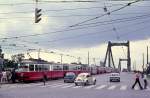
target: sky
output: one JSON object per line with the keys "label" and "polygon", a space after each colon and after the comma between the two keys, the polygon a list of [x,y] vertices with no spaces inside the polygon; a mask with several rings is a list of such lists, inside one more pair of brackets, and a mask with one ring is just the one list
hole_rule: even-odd
{"label": "sky", "polygon": [[[122,9],[120,9],[126,5],[130,2],[134,2],[134,0],[89,0],[92,1],[97,1],[95,2],[74,2],[77,1],[84,1],[82,0],[39,0],[38,4],[35,3],[35,0],[0,0],[0,44],[5,54],[5,58],[10,58],[13,54],[24,53],[27,59],[27,50],[37,49],[33,51],[28,51],[33,58],[38,58],[38,52],[40,48],[40,56],[41,58],[49,61],[60,62],[61,54],[63,54],[63,62],[66,63],[77,62],[79,57],[82,58],[79,60],[83,63],[87,63],[88,51],[90,55],[90,64],[95,64],[99,65],[99,62],[104,60],[106,52],[108,41],[115,42],[125,42],[130,41],[131,59],[131,64],[137,64],[136,69],[141,69],[143,63],[143,59],[142,54],[145,53],[145,64],[146,62],[146,47],[149,46],[150,38],[150,1],[148,0],[144,1],[140,1],[130,5]],[[118,58],[126,58],[127,54],[125,53],[127,52],[126,47],[113,47],[113,54],[116,67],[118,64]],[[41,15],[42,20],[38,23],[34,23],[34,11],[36,7],[42,10],[42,17]],[[126,67],[126,62],[122,62],[123,67]],[[62,1],[75,1],[73,2],[60,2]],[[105,7],[108,11],[103,11]],[[105,13],[113,12],[109,15]],[[55,53],[48,53],[52,51]],[[120,10],[114,11],[119,8]]]}

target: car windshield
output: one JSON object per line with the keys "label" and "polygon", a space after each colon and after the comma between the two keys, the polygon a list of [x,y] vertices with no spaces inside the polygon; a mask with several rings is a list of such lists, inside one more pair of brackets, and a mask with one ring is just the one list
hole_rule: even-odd
{"label": "car windshield", "polygon": [[114,76],[119,76],[119,74],[117,73],[114,73],[110,75]]}
{"label": "car windshield", "polygon": [[79,74],[78,77],[86,77],[88,75],[83,74]]}
{"label": "car windshield", "polygon": [[66,73],[66,76],[75,76],[75,73]]}

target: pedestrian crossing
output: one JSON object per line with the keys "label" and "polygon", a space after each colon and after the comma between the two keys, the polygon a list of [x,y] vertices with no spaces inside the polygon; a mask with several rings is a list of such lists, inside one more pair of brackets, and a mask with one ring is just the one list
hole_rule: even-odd
{"label": "pedestrian crossing", "polygon": [[[38,84],[34,83],[30,83],[32,84],[10,84],[2,86],[0,90],[3,89],[7,89],[20,88],[24,88],[31,87],[40,88],[38,87],[43,88],[48,88],[48,89],[52,88],[67,89],[67,88],[70,89],[84,89],[91,90],[89,89],[96,90],[110,90],[108,91],[116,90],[125,91],[130,89],[131,91],[131,87],[128,85],[123,85],[119,84],[121,85],[114,84],[110,85],[111,84],[102,84],[96,85],[80,86],[75,86],[75,84],[73,83],[46,83],[46,85],[45,85],[42,83],[36,83]],[[135,90],[140,90],[139,87],[135,86],[134,90],[137,91]],[[146,91],[150,91],[150,87],[147,87],[148,88],[144,90]]]}

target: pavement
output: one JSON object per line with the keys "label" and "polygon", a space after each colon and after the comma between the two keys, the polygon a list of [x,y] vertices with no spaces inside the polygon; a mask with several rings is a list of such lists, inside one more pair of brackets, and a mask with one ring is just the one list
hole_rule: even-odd
{"label": "pavement", "polygon": [[[40,82],[36,83],[30,83],[24,84],[26,83],[8,84],[2,85],[0,89],[0,98],[117,98],[115,97],[122,98],[148,98],[150,95],[150,87],[147,88],[149,89],[140,90],[138,86],[138,84],[133,91],[131,88],[132,84],[133,86],[134,81],[134,77],[133,73],[121,73],[121,82],[109,82],[109,74],[97,75],[93,77],[96,77],[97,81],[96,85],[80,86],[75,86],[74,83],[63,83],[63,80],[53,80],[46,82],[46,84],[44,87],[44,83]],[[141,83],[143,86],[143,81],[141,78]],[[150,82],[149,80],[148,82]]]}

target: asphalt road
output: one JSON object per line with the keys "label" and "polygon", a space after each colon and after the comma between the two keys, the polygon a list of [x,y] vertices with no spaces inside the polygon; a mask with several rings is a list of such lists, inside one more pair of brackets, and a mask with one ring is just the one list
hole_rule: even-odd
{"label": "asphalt road", "polygon": [[[112,82],[110,83],[108,78],[109,76],[108,74],[100,75],[95,76],[97,80],[97,84],[96,85],[82,86],[76,86],[72,83],[63,83],[63,80],[53,80],[46,82],[46,83],[45,87],[42,82],[35,83],[21,84],[8,84],[2,85],[2,87],[0,89],[0,98],[148,98],[150,95],[150,88],[144,90],[140,90],[138,86],[138,84],[133,91],[131,88],[131,87],[134,82],[134,77],[132,73],[121,73],[121,82]],[[143,81],[141,78],[141,82],[143,86]]]}

